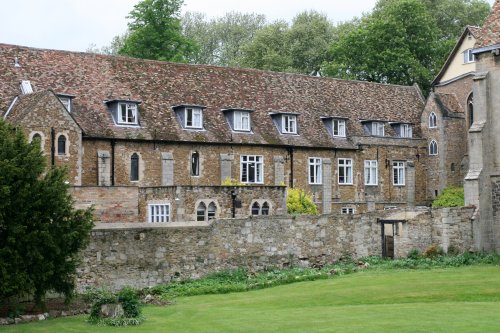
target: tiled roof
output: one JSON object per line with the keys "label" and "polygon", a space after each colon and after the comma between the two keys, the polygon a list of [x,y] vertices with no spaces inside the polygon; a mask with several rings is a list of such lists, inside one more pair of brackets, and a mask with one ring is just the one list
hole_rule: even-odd
{"label": "tiled roof", "polygon": [[480,48],[500,44],[500,0],[496,0],[492,7],[491,13],[486,19],[482,27],[475,45],[475,48]]}
{"label": "tiled roof", "polygon": [[435,99],[437,105],[440,109],[442,114],[446,117],[450,117],[463,116],[464,111],[457,98],[455,94],[441,93],[434,93],[431,97]]}
{"label": "tiled roof", "polygon": [[[191,65],[82,53],[38,49],[0,44],[0,113],[5,112],[11,100],[20,93],[19,86],[20,80],[29,80],[36,91],[50,89],[57,93],[73,95],[72,114],[87,136],[211,142],[220,143],[292,144],[298,146],[353,148],[349,140],[331,137],[321,120],[321,116],[335,116],[348,118],[347,125],[348,135],[364,135],[360,119],[374,119],[418,124],[424,102],[417,87],[400,86],[253,70],[200,65]],[[105,100],[139,100],[140,128],[116,126],[105,104]],[[204,131],[183,130],[171,107],[184,104],[205,106],[204,117]],[[252,134],[232,132],[221,110],[231,108],[252,109]],[[280,135],[271,118],[270,112],[298,112],[299,135]],[[21,67],[13,66],[16,57]]]}

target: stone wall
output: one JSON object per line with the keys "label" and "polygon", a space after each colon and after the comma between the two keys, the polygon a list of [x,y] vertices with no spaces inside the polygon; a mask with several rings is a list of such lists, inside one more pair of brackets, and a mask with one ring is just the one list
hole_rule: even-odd
{"label": "stone wall", "polygon": [[454,209],[432,210],[425,209],[412,212],[380,212],[349,216],[330,215],[312,216],[261,216],[242,219],[220,219],[209,222],[175,223],[160,227],[149,224],[122,225],[102,225],[93,230],[90,244],[83,253],[84,262],[79,271],[78,284],[80,289],[90,285],[117,288],[126,285],[145,287],[183,278],[196,278],[217,270],[244,267],[254,270],[261,270],[267,267],[285,267],[293,265],[309,266],[327,264],[346,254],[358,257],[382,254],[382,247],[380,219],[402,221],[395,238],[396,256],[404,256],[413,248],[424,249],[433,243],[446,248],[452,244],[465,251],[471,249],[471,222],[472,209]]}

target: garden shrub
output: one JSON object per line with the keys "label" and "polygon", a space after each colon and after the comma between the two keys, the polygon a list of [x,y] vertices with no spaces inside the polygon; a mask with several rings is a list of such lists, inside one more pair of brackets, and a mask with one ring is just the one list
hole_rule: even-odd
{"label": "garden shrub", "polygon": [[440,195],[433,201],[432,206],[433,208],[446,207],[464,207],[464,191],[463,187],[446,187]]}
{"label": "garden shrub", "polygon": [[241,182],[235,179],[231,178],[225,178],[222,183],[223,186],[246,186],[247,184]]}
{"label": "garden shrub", "polygon": [[407,258],[412,259],[416,259],[420,258],[420,253],[419,249],[415,248],[411,250],[410,250],[407,255]]}
{"label": "garden shrub", "polygon": [[309,214],[314,215],[318,214],[318,210],[312,199],[312,197],[304,192],[304,190],[296,188],[288,188],[287,205],[287,210],[289,214]]}
{"label": "garden shrub", "polygon": [[[83,295],[85,300],[92,303],[91,308],[90,315],[88,319],[90,323],[107,326],[121,326],[138,325],[143,321],[138,294],[135,290],[130,287],[125,287],[115,295],[110,291],[102,288],[96,289],[91,289]],[[124,315],[116,318],[101,318],[101,307],[106,304],[120,304],[124,311]]]}
{"label": "garden shrub", "polygon": [[454,256],[456,256],[460,254],[460,249],[456,246],[452,244],[448,246],[447,251],[447,255]]}
{"label": "garden shrub", "polygon": [[442,248],[434,244],[426,248],[424,252],[423,253],[423,257],[433,259],[439,256],[445,255],[444,254],[444,252]]}

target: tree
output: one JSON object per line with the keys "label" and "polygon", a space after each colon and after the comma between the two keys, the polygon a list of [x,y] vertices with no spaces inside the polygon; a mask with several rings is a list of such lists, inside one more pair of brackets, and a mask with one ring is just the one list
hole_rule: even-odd
{"label": "tree", "polygon": [[430,83],[437,70],[438,44],[438,30],[434,19],[428,14],[425,6],[418,0],[400,0],[396,1],[388,1],[386,6],[374,12],[362,20],[360,25],[340,38],[333,45],[330,50],[331,61],[326,65],[325,74],[335,77],[404,85],[410,85],[417,83],[424,91],[428,91]]}
{"label": "tree", "polygon": [[277,21],[256,32],[255,38],[243,47],[243,65],[249,67],[255,68],[315,75],[321,72],[322,65],[327,58],[328,46],[332,43],[334,28],[325,15],[314,11],[306,11],[296,15],[291,26],[287,23],[283,21]]}
{"label": "tree", "polygon": [[73,200],[69,194],[64,170],[60,168],[51,168],[46,171],[46,163],[37,139],[29,145],[21,132],[13,129],[0,120],[0,299],[5,299],[13,296],[25,294],[33,295],[39,305],[48,290],[65,294],[69,300],[75,285],[75,275],[79,260],[78,252],[87,244],[92,226],[92,213],[90,209],[84,211],[73,209]]}
{"label": "tree", "polygon": [[119,54],[140,58],[168,61],[186,61],[196,48],[195,43],[183,35],[180,20],[180,11],[183,1],[181,0],[143,0],[135,6],[127,18],[132,19],[128,26],[128,34],[123,42],[123,46],[119,49]]}
{"label": "tree", "polygon": [[198,13],[186,13],[182,19],[183,31],[186,37],[193,40],[198,45],[198,51],[193,54],[191,58],[193,63],[200,63],[236,67],[241,66],[242,52],[242,46],[251,41],[254,37],[257,31],[261,29],[265,24],[266,20],[264,15],[254,14],[247,14],[235,12],[230,12],[221,17],[207,21],[205,15]]}

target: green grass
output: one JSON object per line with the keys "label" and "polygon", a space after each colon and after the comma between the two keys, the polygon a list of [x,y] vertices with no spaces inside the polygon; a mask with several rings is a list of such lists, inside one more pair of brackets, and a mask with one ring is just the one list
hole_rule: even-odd
{"label": "green grass", "polygon": [[331,279],[303,282],[272,288],[232,294],[183,297],[178,298],[175,305],[162,308],[149,306],[144,308],[145,322],[137,327],[95,327],[85,322],[85,317],[61,318],[47,321],[0,328],[0,332],[90,332],[94,333],[107,332],[225,332],[269,332],[306,333],[323,332],[425,332],[500,332],[500,267],[482,265],[453,268],[441,268],[422,270],[368,270]]}

